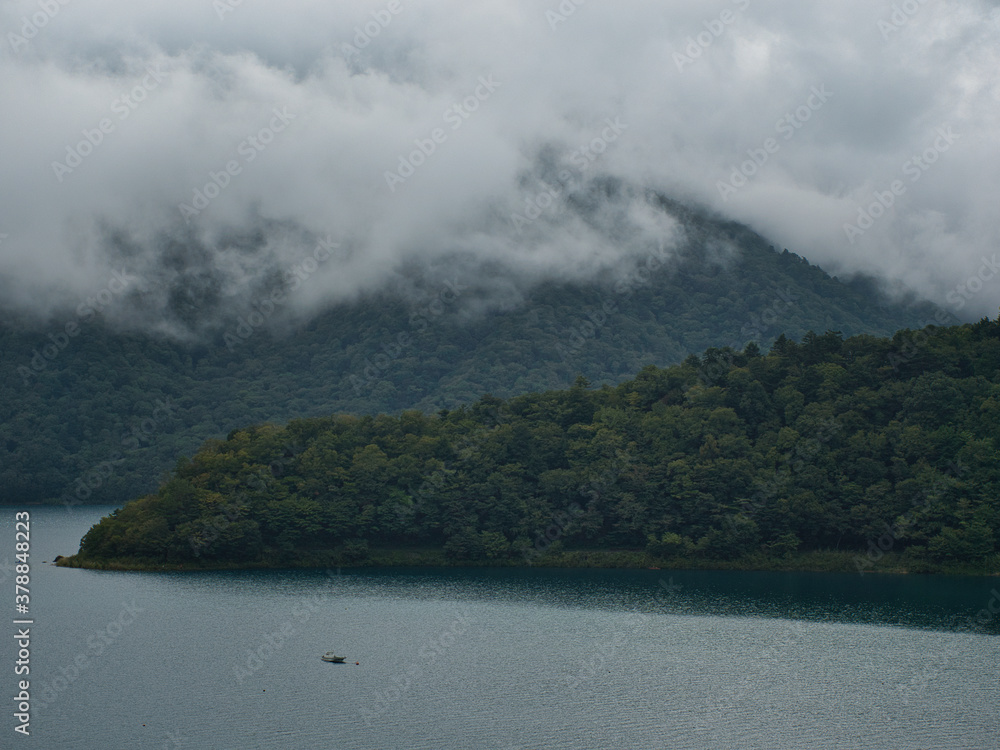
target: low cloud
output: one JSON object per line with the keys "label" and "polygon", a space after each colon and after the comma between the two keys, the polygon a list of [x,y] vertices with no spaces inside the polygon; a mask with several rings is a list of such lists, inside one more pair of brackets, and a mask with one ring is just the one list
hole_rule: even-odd
{"label": "low cloud", "polygon": [[[198,330],[276,285],[326,237],[338,247],[287,302],[303,315],[389,284],[404,288],[417,268],[478,270],[522,284],[545,279],[580,279],[626,266],[651,248],[681,243],[685,229],[653,206],[650,190],[744,223],[839,275],[866,272],[940,302],[976,273],[998,248],[1000,13],[986,2],[794,4],[786,0],[722,0],[713,3],[496,0],[472,5],[446,0],[429,6],[401,0],[331,4],[304,0],[278,7],[227,0],[183,0],[153,8],[113,0],[9,2],[0,13],[0,92],[6,108],[0,127],[0,297],[9,309],[45,314],[77,306],[123,268],[139,281],[122,300],[130,319],[180,332]],[[997,313],[1000,276],[965,301],[969,318]]]}

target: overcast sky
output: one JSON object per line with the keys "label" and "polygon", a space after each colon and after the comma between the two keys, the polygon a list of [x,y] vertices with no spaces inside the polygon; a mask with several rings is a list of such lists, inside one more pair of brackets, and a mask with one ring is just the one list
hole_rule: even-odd
{"label": "overcast sky", "polygon": [[[457,0],[372,2],[196,0],[144,3],[115,0],[21,0],[0,5],[0,292],[8,305],[40,311],[75,305],[110,285],[113,271],[124,269],[151,307],[168,304],[180,289],[224,303],[261,289],[275,274],[312,257],[320,239],[335,244],[289,303],[310,310],[400,276],[413,262],[505,266],[530,277],[580,278],[680,235],[643,202],[648,187],[740,221],[838,275],[865,270],[958,312],[956,289],[978,275],[957,314],[968,319],[998,314],[1000,275],[990,264],[1000,248],[1000,13],[995,2],[956,1],[648,0]],[[619,178],[633,197],[582,216],[567,209],[566,198],[599,177]]]}

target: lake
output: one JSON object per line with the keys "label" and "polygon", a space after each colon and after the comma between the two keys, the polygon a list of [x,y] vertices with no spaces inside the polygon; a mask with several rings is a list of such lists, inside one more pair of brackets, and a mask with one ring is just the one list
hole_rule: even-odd
{"label": "lake", "polygon": [[[999,579],[877,575],[518,569],[370,569],[161,573],[113,573],[55,568],[42,562],[77,550],[80,536],[111,508],[31,508],[31,736],[20,736],[8,701],[0,747],[109,749],[158,748],[420,749],[653,748],[1000,748],[1000,619]],[[0,507],[0,572],[14,635],[14,512],[24,508]],[[8,700],[16,695],[16,639],[8,635],[0,648],[0,685]],[[344,665],[324,663],[318,657],[331,650],[349,657]]]}

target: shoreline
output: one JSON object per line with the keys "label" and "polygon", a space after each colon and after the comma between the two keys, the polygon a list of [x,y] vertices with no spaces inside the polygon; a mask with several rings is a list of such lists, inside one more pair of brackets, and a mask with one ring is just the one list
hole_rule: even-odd
{"label": "shoreline", "polygon": [[876,564],[860,569],[858,561],[865,559],[862,553],[835,551],[818,551],[802,553],[786,558],[769,558],[759,555],[729,561],[685,558],[655,558],[640,550],[578,550],[542,555],[532,560],[525,558],[512,559],[460,560],[447,559],[440,550],[414,549],[373,550],[365,559],[347,559],[340,553],[319,550],[292,556],[275,556],[253,561],[170,562],[136,558],[90,559],[72,555],[53,562],[57,567],[120,572],[188,572],[230,570],[261,570],[291,568],[381,568],[404,567],[594,569],[760,571],[773,572],[848,573],[859,575],[951,575],[989,578],[1000,576],[1000,564],[994,563],[996,567],[937,564],[926,561],[904,561],[889,553]]}

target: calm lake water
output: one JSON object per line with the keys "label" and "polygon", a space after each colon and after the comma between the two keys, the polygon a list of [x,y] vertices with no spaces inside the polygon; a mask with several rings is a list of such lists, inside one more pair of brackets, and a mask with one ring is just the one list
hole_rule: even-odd
{"label": "calm lake water", "polygon": [[[9,700],[0,731],[0,747],[112,749],[152,748],[426,749],[647,748],[976,748],[1000,748],[1000,615],[983,614],[1000,579],[665,571],[441,570],[422,569],[141,574],[66,570],[41,563],[76,551],[80,536],[111,508],[32,509],[31,642],[32,736],[16,734]],[[6,636],[0,649],[0,686],[8,700],[16,695],[14,637]],[[0,565],[14,560],[14,507],[0,507]],[[14,573],[0,568],[12,632]],[[324,664],[318,657],[330,649],[348,656],[347,665]]]}

